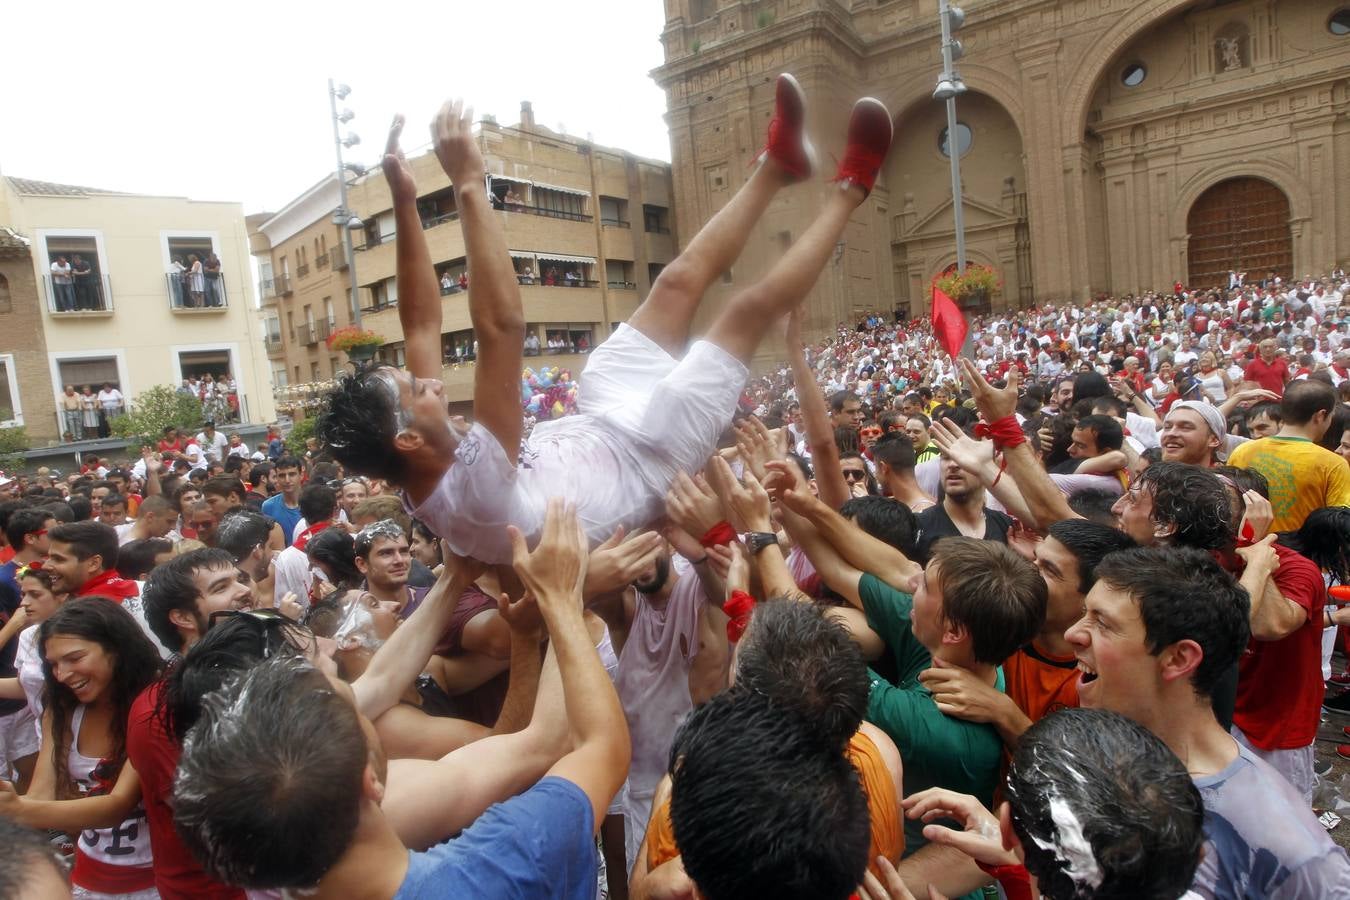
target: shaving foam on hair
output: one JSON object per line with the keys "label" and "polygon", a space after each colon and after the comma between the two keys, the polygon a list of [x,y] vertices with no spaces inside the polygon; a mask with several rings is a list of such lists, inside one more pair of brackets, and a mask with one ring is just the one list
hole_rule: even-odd
{"label": "shaving foam on hair", "polygon": [[1053,853],[1056,859],[1065,865],[1064,874],[1077,885],[1094,889],[1100,887],[1104,877],[1101,867],[1077,817],[1066,800],[1053,794],[1049,800],[1049,811],[1056,830],[1055,838],[1049,842],[1033,835],[1033,840],[1040,849]]}

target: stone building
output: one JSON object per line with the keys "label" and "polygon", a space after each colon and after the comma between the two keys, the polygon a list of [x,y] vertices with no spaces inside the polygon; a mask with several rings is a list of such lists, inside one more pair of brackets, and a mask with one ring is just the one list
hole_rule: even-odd
{"label": "stone building", "polygon": [[[1335,0],[968,0],[958,70],[970,90],[958,98],[957,148],[961,155],[968,259],[995,268],[1003,282],[990,301],[995,309],[1168,287],[1178,280],[1196,287],[1227,283],[1229,269],[1288,277],[1324,272],[1350,256],[1350,2]],[[771,113],[776,73],[791,71],[808,92],[808,119],[823,150],[840,154],[844,117],[853,99],[870,93],[886,103],[896,118],[896,143],[872,197],[860,208],[810,301],[807,328],[818,331],[866,310],[927,313],[931,280],[955,262],[945,107],[930,98],[941,68],[938,0],[666,0],[665,62],[653,75],[667,93],[679,235],[683,244],[746,178]],[[755,278],[810,220],[828,186],[822,182],[782,193],[721,293]]]}

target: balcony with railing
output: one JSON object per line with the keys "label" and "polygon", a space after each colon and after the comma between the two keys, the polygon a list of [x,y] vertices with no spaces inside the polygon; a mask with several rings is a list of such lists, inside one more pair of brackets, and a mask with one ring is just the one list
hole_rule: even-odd
{"label": "balcony with railing", "polygon": [[345,246],[339,245],[331,251],[329,258],[331,260],[330,264],[333,271],[341,271],[348,268],[348,260]]}
{"label": "balcony with railing", "polygon": [[267,355],[270,357],[276,357],[284,354],[284,345],[282,337],[280,333],[264,335],[264,343]]}
{"label": "balcony with railing", "polygon": [[276,289],[276,279],[272,278],[260,279],[258,286],[260,301],[263,306],[274,305],[276,304],[278,297]]}
{"label": "balcony with railing", "polygon": [[291,296],[293,292],[293,288],[289,274],[284,273],[275,276],[275,282],[276,294],[281,297]]}
{"label": "balcony with railing", "polygon": [[80,275],[75,273],[67,282],[56,282],[53,275],[43,275],[49,314],[65,318],[110,316],[113,312],[113,296],[111,290],[109,276],[97,274]]}
{"label": "balcony with railing", "polygon": [[320,340],[320,327],[318,323],[304,323],[297,328],[297,342],[303,346],[315,346]]}
{"label": "balcony with railing", "polygon": [[317,255],[315,259],[315,267],[316,271],[322,269],[329,268],[329,262],[330,258],[328,253],[324,251],[324,253]]}
{"label": "balcony with railing", "polygon": [[223,272],[203,273],[195,277],[189,272],[177,273],[165,273],[166,291],[171,311],[176,313],[195,314],[222,313],[228,308],[228,297]]}
{"label": "balcony with railing", "polygon": [[297,278],[307,278],[310,272],[310,266],[306,263],[302,263],[297,266]]}

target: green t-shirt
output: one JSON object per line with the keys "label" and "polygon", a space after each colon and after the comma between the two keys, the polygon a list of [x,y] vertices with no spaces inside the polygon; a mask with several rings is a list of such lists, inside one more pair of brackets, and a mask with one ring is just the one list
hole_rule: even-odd
{"label": "green t-shirt", "polygon": [[[867,719],[893,738],[903,759],[903,792],[906,797],[935,786],[974,796],[990,809],[1001,770],[1003,745],[995,726],[954,719],[940,712],[927,689],[917,679],[931,664],[931,656],[913,635],[910,620],[913,598],[867,573],[859,580],[859,592],[869,626],[886,642],[893,655],[899,680],[896,686],[869,669],[871,683]],[[905,819],[906,856],[925,844],[921,821]],[[1000,692],[1006,690],[1002,668],[997,669],[996,687]]]}

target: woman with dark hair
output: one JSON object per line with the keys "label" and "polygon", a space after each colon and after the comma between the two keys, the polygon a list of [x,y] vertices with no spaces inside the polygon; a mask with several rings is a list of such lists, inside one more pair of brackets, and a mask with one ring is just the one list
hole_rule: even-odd
{"label": "woman with dark hair", "polygon": [[443,560],[439,539],[426,524],[416,519],[411,519],[410,551],[414,559],[418,560],[435,574],[439,575]]}
{"label": "woman with dark hair", "polygon": [[[61,800],[109,794],[140,799],[140,781],[126,764],[126,726],[131,705],[143,689],[159,678],[162,659],[135,619],[117,603],[97,596],[68,600],[41,625],[37,639],[38,656],[43,660],[44,684],[43,749],[25,802]],[[157,898],[145,812],[138,807],[115,827],[86,828],[87,821],[74,823],[80,830],[72,876],[75,898]],[[70,822],[47,826],[73,830]]]}
{"label": "woman with dark hair", "polygon": [[40,750],[43,678],[42,666],[35,644],[39,625],[51,616],[68,598],[68,593],[53,591],[54,573],[36,561],[18,569],[15,574],[20,591],[20,607],[0,631],[0,646],[6,645],[17,636],[13,666],[18,676],[0,679],[0,700],[25,701],[27,726],[20,721],[15,721],[14,728],[26,728],[26,734],[13,733],[10,750],[14,759],[13,765],[18,774],[15,783],[19,791],[26,792],[36,764],[36,754]]}
{"label": "woman with dark hair", "polygon": [[332,586],[335,591],[346,591],[362,583],[363,578],[356,566],[353,540],[351,535],[341,528],[329,528],[319,533],[307,542],[305,549],[311,568],[317,575],[315,593],[326,595],[334,592],[325,588],[320,591],[317,583],[321,580]]}
{"label": "woman with dark hair", "polygon": [[[1277,541],[1281,545],[1302,555],[1318,566],[1328,587],[1350,584],[1350,507],[1323,507],[1310,513],[1298,530],[1279,533]],[[1331,660],[1339,625],[1350,624],[1350,607],[1336,605],[1329,597],[1323,611],[1322,666],[1324,679],[1335,685],[1350,684],[1350,679],[1342,675],[1332,675]]]}

